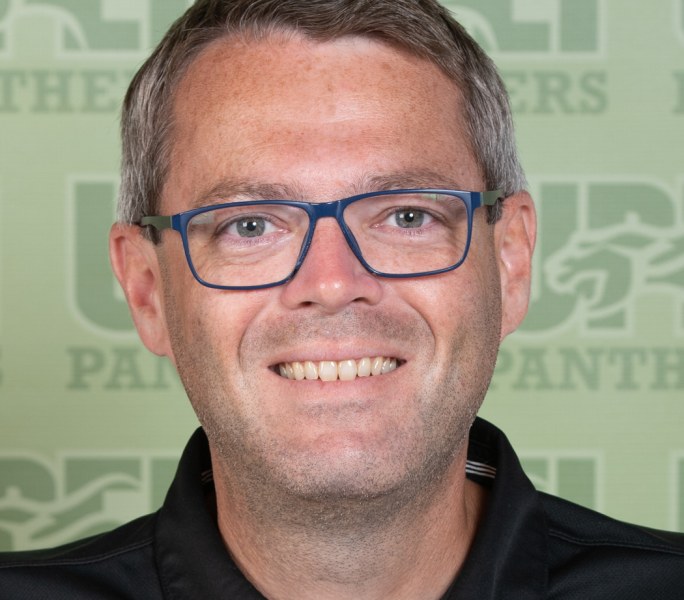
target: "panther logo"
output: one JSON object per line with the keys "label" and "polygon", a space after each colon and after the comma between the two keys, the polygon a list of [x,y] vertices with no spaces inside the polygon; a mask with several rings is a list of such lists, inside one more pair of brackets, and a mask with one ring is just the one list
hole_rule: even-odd
{"label": "panther logo", "polygon": [[589,322],[593,322],[624,318],[633,307],[636,294],[648,291],[666,291],[676,294],[681,300],[684,308],[684,233],[680,225],[666,228],[644,224],[634,215],[629,215],[624,222],[613,226],[575,231],[565,246],[547,258],[543,267],[543,274],[550,289],[559,294],[573,295],[579,299],[575,310],[581,310]]}

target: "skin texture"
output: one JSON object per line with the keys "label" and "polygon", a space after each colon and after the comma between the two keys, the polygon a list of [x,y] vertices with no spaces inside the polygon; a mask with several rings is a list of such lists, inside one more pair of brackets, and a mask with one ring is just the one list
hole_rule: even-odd
{"label": "skin texture", "polygon": [[[111,238],[112,264],[127,296],[138,331],[149,350],[173,360],[210,442],[215,475],[219,526],[229,551],[245,574],[269,598],[438,598],[456,575],[471,543],[485,502],[483,490],[464,479],[467,432],[489,384],[500,339],[518,326],[526,310],[535,227],[532,200],[523,192],[506,200],[503,218],[495,226],[487,225],[484,211],[477,211],[470,254],[459,270],[438,276],[401,280],[380,279],[370,275],[354,257],[333,220],[319,222],[309,254],[296,278],[282,287],[246,292],[212,290],[195,283],[183,257],[180,236],[168,231],[157,248],[141,236],[137,227],[114,225]],[[460,117],[460,91],[434,66],[386,45],[354,37],[320,44],[294,36],[259,41],[221,40],[204,49],[183,78],[175,100],[174,146],[169,177],[163,193],[161,215],[221,200],[237,188],[269,185],[292,199],[326,201],[381,188],[427,186],[483,191],[481,171],[473,158]],[[390,374],[348,382],[288,381],[270,367],[287,361],[356,359],[379,355],[399,358],[402,366]]]}

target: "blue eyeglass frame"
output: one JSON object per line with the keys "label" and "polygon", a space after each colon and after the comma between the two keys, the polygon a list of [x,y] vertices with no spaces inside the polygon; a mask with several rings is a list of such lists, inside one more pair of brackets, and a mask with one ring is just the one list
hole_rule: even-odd
{"label": "blue eyeglass frame", "polygon": [[[201,284],[210,288],[225,290],[258,290],[282,285],[293,279],[302,265],[310,247],[317,222],[322,218],[334,218],[340,228],[347,243],[355,256],[367,271],[379,277],[400,279],[429,276],[452,271],[459,267],[467,258],[472,235],[473,211],[482,206],[492,206],[503,197],[501,190],[479,192],[433,188],[406,188],[408,189],[385,190],[361,194],[333,201],[318,203],[288,200],[260,200],[225,203],[205,206],[168,216],[144,216],[137,225],[142,227],[151,226],[157,230],[172,229],[178,232],[181,236],[187,263],[195,279]],[[288,276],[276,282],[251,286],[225,286],[210,283],[202,279],[196,271],[191,258],[187,233],[188,222],[196,215],[226,207],[255,206],[260,205],[283,205],[296,207],[305,211],[309,218],[309,227],[293,270]],[[454,265],[437,270],[416,273],[402,274],[384,273],[373,268],[366,262],[355,238],[343,218],[344,210],[352,203],[372,197],[413,193],[436,194],[457,197],[466,204],[468,227],[467,236],[463,257]]]}

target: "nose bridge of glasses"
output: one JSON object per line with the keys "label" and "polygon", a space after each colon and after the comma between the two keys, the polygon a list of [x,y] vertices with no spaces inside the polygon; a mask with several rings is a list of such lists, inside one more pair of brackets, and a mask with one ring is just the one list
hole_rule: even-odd
{"label": "nose bridge of glasses", "polygon": [[334,218],[347,244],[356,258],[363,264],[364,264],[360,254],[360,250],[353,235],[344,221],[343,216],[343,212],[348,202],[347,200],[337,200],[333,201],[318,203],[307,203],[307,209],[310,219],[310,231],[304,253],[304,255],[308,254],[315,232],[319,219],[328,218]]}
{"label": "nose bridge of glasses", "polygon": [[350,243],[348,228],[343,218],[343,213],[346,203],[343,199],[320,203],[308,203],[309,210],[308,211],[311,222],[310,226],[311,236],[312,238],[319,219],[326,218],[331,218],[335,219],[346,240]]}
{"label": "nose bridge of glasses", "polygon": [[315,226],[316,222],[321,218],[331,217],[336,219],[339,221],[338,216],[342,215],[343,201],[339,200],[319,203],[307,203],[309,208],[308,212],[312,221],[312,226]]}

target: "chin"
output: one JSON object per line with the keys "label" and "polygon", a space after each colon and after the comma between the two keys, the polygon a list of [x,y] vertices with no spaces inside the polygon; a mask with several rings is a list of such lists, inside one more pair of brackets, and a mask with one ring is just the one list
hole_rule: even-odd
{"label": "chin", "polygon": [[384,496],[394,493],[416,480],[416,474],[424,469],[425,453],[404,442],[397,452],[397,443],[389,445],[371,441],[360,436],[343,436],[338,434],[329,436],[321,443],[315,444],[300,452],[279,453],[270,464],[271,474],[280,480],[280,484],[291,493],[313,500],[319,498],[328,500],[335,498],[350,500]]}

